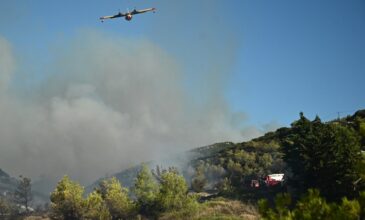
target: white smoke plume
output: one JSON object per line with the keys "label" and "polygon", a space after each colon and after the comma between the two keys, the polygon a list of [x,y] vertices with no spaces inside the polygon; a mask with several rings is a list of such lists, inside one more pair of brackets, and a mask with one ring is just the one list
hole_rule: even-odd
{"label": "white smoke plume", "polygon": [[189,149],[221,141],[241,141],[248,138],[233,123],[237,115],[231,113],[221,96],[216,98],[212,95],[205,104],[195,105],[186,86],[182,82],[183,74],[182,69],[173,57],[154,43],[143,39],[134,40],[122,38],[114,38],[97,32],[87,31],[67,43],[65,48],[54,52],[54,63],[44,68],[48,77],[27,91],[27,95],[20,95],[19,89],[10,88],[15,82],[11,80],[16,66],[10,43],[0,38],[0,164],[1,168],[15,175],[21,174],[35,178],[41,175],[57,178],[67,174],[84,184],[88,184],[99,177],[116,172],[145,160],[150,160],[165,154]]}

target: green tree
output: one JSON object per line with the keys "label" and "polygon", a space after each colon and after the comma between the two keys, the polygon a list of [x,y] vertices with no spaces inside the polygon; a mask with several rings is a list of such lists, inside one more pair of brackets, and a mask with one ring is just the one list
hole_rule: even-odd
{"label": "green tree", "polygon": [[360,205],[358,201],[356,200],[348,200],[345,196],[342,200],[342,202],[340,205],[332,204],[332,215],[331,219],[346,220],[358,220],[360,216]]}
{"label": "green tree", "polygon": [[233,193],[234,192],[234,188],[232,186],[231,182],[229,178],[225,177],[226,178],[221,179],[221,181],[216,184],[216,186],[218,189],[220,194],[227,195],[229,195]]}
{"label": "green tree", "polygon": [[[229,177],[230,180],[233,186],[237,186],[241,185],[241,183],[243,176],[243,168],[241,164],[237,162],[235,162],[231,159],[229,159],[227,165],[227,170]],[[246,166],[245,168],[244,166],[246,173],[248,172],[251,173],[249,170],[249,167]]]}
{"label": "green tree", "polygon": [[128,189],[121,186],[121,183],[114,177],[108,180],[104,180],[105,192],[105,196],[104,200],[108,208],[113,220],[122,219],[127,219],[132,217],[130,216],[133,216],[135,209],[135,205],[128,195]]}
{"label": "green tree", "polygon": [[360,121],[359,128],[359,132],[361,136],[361,137],[365,138],[365,120],[361,122]]}
{"label": "green tree", "polygon": [[261,215],[263,220],[271,220],[284,219],[288,220],[293,219],[293,213],[290,211],[289,206],[291,203],[291,198],[289,194],[285,193],[281,194],[277,194],[275,198],[275,205],[274,209],[270,208],[268,201],[265,199],[260,199],[258,203],[260,215]]}
{"label": "green tree", "polygon": [[207,180],[205,174],[204,175],[205,171],[203,163],[196,168],[195,173],[192,179],[191,185],[192,189],[196,192],[201,192],[203,191],[206,184],[207,184]]}
{"label": "green tree", "polygon": [[111,216],[109,212],[108,208],[105,203],[103,199],[99,193],[95,191],[91,193],[90,193],[87,199],[86,200],[86,213],[84,217],[85,219],[92,220],[111,220]]}
{"label": "green tree", "polygon": [[353,197],[355,193],[353,184],[360,176],[359,164],[363,161],[360,154],[360,144],[359,139],[356,133],[353,129],[337,124],[328,124],[322,123],[318,117],[312,122],[307,119],[301,114],[300,119],[292,124],[292,133],[283,145],[284,160],[292,170],[293,175],[289,182],[289,184],[299,189],[299,192],[303,192],[309,188],[318,188],[326,198],[338,200],[344,196],[349,196]]}
{"label": "green tree", "polygon": [[17,204],[21,204],[22,205],[26,208],[26,212],[28,212],[30,203],[32,200],[31,183],[31,179],[26,177],[20,176],[17,187],[16,188],[14,194],[14,199]]}
{"label": "green tree", "polygon": [[156,199],[159,191],[159,187],[150,170],[146,165],[143,165],[135,180],[133,191],[137,199],[137,204],[141,214],[148,215],[153,215],[154,213]]}
{"label": "green tree", "polygon": [[68,220],[77,220],[82,219],[85,211],[85,201],[83,197],[84,190],[82,186],[77,183],[70,180],[68,176],[64,176],[61,181],[57,184],[56,189],[52,192],[50,197],[51,203],[51,214],[53,219]]}
{"label": "green tree", "polygon": [[304,159],[304,155],[307,155],[307,146],[306,148],[308,137],[312,134],[311,127],[311,122],[306,118],[302,112],[300,114],[300,119],[291,124],[292,128],[291,133],[288,138],[283,141],[283,145],[282,150],[284,154],[283,158],[292,172],[292,176],[289,180],[289,184],[292,185],[300,191],[304,192],[307,187],[305,184],[305,180],[309,178],[305,177],[307,173]]}
{"label": "green tree", "polygon": [[358,202],[359,200],[360,208],[360,213],[361,219],[365,219],[365,191],[363,191],[359,193]]}
{"label": "green tree", "polygon": [[357,117],[355,119],[355,128],[358,132],[360,136],[361,140],[361,146],[362,150],[365,150],[365,118]]}
{"label": "green tree", "polygon": [[4,198],[0,196],[0,218],[4,217],[5,219],[5,216],[9,216],[11,212],[11,207],[9,203],[9,201],[8,201]]}
{"label": "green tree", "polygon": [[[359,138],[355,131],[353,129],[338,125],[330,125],[336,139],[330,144],[327,146],[332,146],[327,154],[326,158],[333,160],[328,160],[321,173],[322,174],[329,174],[324,177],[328,177],[327,181],[323,178],[318,177],[318,185],[323,186],[320,189],[326,197],[333,194],[338,198],[345,196],[353,198],[359,193],[353,189],[359,190],[362,188],[354,188],[354,182],[359,179],[364,170],[359,170],[359,166],[363,161],[361,154]],[[323,147],[327,147],[325,144]]]}
{"label": "green tree", "polygon": [[268,153],[264,153],[263,155],[257,157],[258,162],[259,166],[263,168],[264,170],[268,170],[269,168],[272,164],[273,160],[272,156]]}
{"label": "green tree", "polygon": [[291,200],[290,195],[285,193],[283,194],[278,194],[275,199],[275,204],[274,208],[270,208],[269,204],[267,200],[259,200],[259,212],[263,219],[271,220],[278,219],[287,219],[306,220],[317,219],[340,220],[355,220],[360,219],[360,213],[361,203],[357,200],[348,200],[345,196],[340,203],[327,203],[326,199],[320,196],[319,190],[315,189],[309,189],[307,193],[296,203],[294,208],[290,211]]}
{"label": "green tree", "polygon": [[188,188],[185,180],[182,176],[175,172],[166,172],[161,175],[161,182],[160,191],[158,196],[157,201],[158,208],[162,211],[180,210],[185,209],[194,209],[197,204],[196,199],[193,197],[188,195]]}
{"label": "green tree", "polygon": [[332,216],[331,206],[327,203],[325,199],[321,197],[319,191],[315,189],[309,189],[307,195],[306,195],[300,199],[296,205],[296,207],[293,212],[296,220],[297,219],[332,219],[333,214]]}

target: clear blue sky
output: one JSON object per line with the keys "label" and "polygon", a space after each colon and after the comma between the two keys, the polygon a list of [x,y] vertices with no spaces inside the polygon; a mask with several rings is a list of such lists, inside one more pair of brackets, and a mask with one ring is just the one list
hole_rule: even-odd
{"label": "clear blue sky", "polygon": [[[337,117],[338,110],[344,115],[365,107],[365,0],[310,0],[304,1],[282,0],[271,1],[251,0],[203,0],[107,0],[103,1],[75,0],[52,1],[46,0],[13,0],[0,2],[0,35],[10,41],[20,64],[18,71],[27,71],[34,76],[34,80],[41,80],[47,73],[43,67],[52,61],[53,43],[74,37],[79,31],[87,29],[95,30],[112,35],[130,38],[141,38],[151,40],[167,51],[181,63],[185,72],[185,86],[191,88],[192,96],[204,97],[206,79],[214,76],[215,88],[221,92],[234,112],[245,112],[248,117],[247,124],[260,125],[274,121],[282,125],[287,125],[298,117],[298,113],[302,111],[311,118],[318,114],[325,120]],[[158,13],[136,16],[131,23],[121,19],[100,23],[97,17],[115,14],[119,9],[122,11],[135,8],[156,7]],[[210,71],[219,73],[210,75]]]}

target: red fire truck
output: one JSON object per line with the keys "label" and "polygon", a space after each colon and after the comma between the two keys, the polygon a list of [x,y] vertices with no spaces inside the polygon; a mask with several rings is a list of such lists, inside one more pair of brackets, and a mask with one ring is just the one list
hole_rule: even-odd
{"label": "red fire truck", "polygon": [[267,186],[274,186],[280,184],[282,184],[284,180],[284,174],[271,174],[266,177],[265,182]]}

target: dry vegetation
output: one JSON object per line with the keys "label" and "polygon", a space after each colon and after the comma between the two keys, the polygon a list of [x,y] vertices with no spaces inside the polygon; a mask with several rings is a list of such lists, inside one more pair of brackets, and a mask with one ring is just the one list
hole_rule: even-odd
{"label": "dry vegetation", "polygon": [[204,220],[219,219],[234,220],[243,219],[254,220],[259,219],[259,215],[257,209],[253,205],[249,204],[245,204],[241,202],[236,200],[232,200],[221,198],[216,198],[216,199],[208,201],[205,203],[201,204],[197,212],[192,214],[193,213],[186,213],[172,212],[164,214],[160,219],[163,220],[181,219]]}
{"label": "dry vegetation", "polygon": [[50,218],[45,215],[43,216],[29,216],[24,219],[26,220],[50,220]]}

